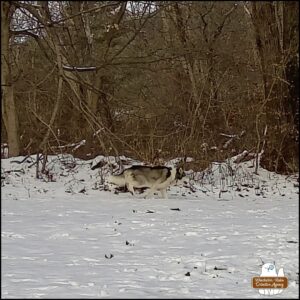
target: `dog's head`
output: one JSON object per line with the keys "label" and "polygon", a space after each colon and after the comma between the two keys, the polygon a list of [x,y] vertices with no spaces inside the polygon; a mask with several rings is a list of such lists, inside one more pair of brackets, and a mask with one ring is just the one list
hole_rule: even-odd
{"label": "dog's head", "polygon": [[186,177],[186,175],[182,167],[177,167],[176,170],[176,177],[174,177],[178,180],[179,178],[179,180],[183,178],[185,175]]}

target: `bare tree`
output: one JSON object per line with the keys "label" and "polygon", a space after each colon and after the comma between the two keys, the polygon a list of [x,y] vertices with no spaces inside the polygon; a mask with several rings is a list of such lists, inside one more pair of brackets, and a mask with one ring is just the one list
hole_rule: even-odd
{"label": "bare tree", "polygon": [[3,119],[7,135],[9,156],[16,156],[20,154],[20,144],[18,120],[15,103],[14,88],[14,84],[12,74],[12,68],[11,47],[12,43],[11,39],[10,28],[11,19],[14,12],[14,6],[8,1],[2,1],[1,4],[1,69],[2,67],[1,74],[2,114],[2,119]]}
{"label": "bare tree", "polygon": [[295,77],[298,69],[296,55],[299,43],[297,39],[296,31],[298,20],[299,7],[297,7],[298,3],[281,4],[281,13],[278,8],[278,4],[269,0],[268,2],[251,2],[252,7],[252,11],[251,15],[255,32],[255,39],[259,57],[263,82],[264,99],[263,99],[266,118],[266,123],[272,136],[268,138],[265,157],[266,166],[277,171],[287,171],[291,166],[292,161],[289,161],[294,158],[298,148],[295,138],[295,124],[294,120],[295,116],[295,105],[298,101],[292,91],[295,89]]}
{"label": "bare tree", "polygon": [[[13,80],[13,94],[21,130],[20,150],[27,153],[39,151],[46,153],[55,149],[68,149],[67,145],[86,141],[85,145],[77,148],[75,155],[91,157],[100,153],[117,155],[121,153],[151,162],[180,155],[193,156],[198,167],[205,167],[211,161],[221,160],[244,151],[261,153],[263,148],[262,164],[266,167],[283,172],[292,172],[297,169],[297,143],[298,93],[298,5],[294,2],[260,2],[166,1],[160,2],[146,1],[64,2],[46,1],[33,2],[11,1],[16,12],[12,17],[11,33],[19,44],[10,53],[10,74],[19,74],[18,80]],[[7,137],[3,134],[2,141],[7,143]]]}

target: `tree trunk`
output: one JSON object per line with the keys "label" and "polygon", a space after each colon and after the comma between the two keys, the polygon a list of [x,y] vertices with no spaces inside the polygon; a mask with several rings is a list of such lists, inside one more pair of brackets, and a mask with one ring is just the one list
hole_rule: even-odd
{"label": "tree trunk", "polygon": [[298,25],[299,10],[295,4],[289,1],[283,4],[281,19],[278,15],[279,10],[274,1],[262,2],[253,2],[252,4],[252,18],[255,34],[256,44],[260,61],[264,90],[263,106],[266,117],[266,124],[270,130],[265,153],[262,162],[263,166],[275,172],[288,172],[296,170],[295,161],[298,155],[298,144],[294,136],[295,130],[295,125],[293,117],[296,118],[296,108],[298,97],[296,90],[298,69],[297,56],[299,42],[297,29]]}
{"label": "tree trunk", "polygon": [[7,1],[3,1],[1,4],[1,69],[2,101],[2,116],[7,134],[8,143],[9,151],[9,157],[16,156],[20,155],[20,143],[18,125],[18,119],[15,104],[14,93],[14,89],[12,80],[11,67],[11,50],[9,44],[10,35],[9,33],[10,25],[10,21],[12,13],[11,3]]}
{"label": "tree trunk", "polygon": [[287,85],[288,89],[287,96],[284,103],[285,111],[287,118],[288,122],[294,122],[295,129],[299,132],[299,64],[298,60],[299,42],[299,2],[295,1],[283,1],[282,6],[283,4],[283,51],[284,57],[287,62],[285,66],[285,74],[287,81],[290,85]]}

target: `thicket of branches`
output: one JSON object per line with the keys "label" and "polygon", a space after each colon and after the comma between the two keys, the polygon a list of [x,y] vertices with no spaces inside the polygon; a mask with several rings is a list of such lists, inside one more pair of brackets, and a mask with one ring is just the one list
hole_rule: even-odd
{"label": "thicket of branches", "polygon": [[85,140],[74,152],[77,156],[89,158],[99,154],[123,154],[153,163],[159,160],[187,154],[195,158],[195,169],[203,168],[211,161],[220,160],[246,150],[256,153],[264,152],[261,162],[265,168],[279,172],[294,172],[298,170],[299,92],[298,22],[299,6],[297,1],[240,2],[192,1],[126,1],[1,1],[2,126],[2,142],[8,142],[10,156],[41,152],[45,154],[68,151],[68,145]]}

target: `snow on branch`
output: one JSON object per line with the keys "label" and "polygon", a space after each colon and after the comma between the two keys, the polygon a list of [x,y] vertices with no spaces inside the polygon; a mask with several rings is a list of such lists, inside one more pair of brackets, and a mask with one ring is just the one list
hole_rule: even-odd
{"label": "snow on branch", "polygon": [[81,67],[69,66],[63,65],[63,69],[66,71],[71,71],[69,72],[75,71],[80,72],[93,71],[97,70],[97,67]]}
{"label": "snow on branch", "polygon": [[231,134],[220,133],[220,135],[225,137],[230,139],[226,141],[223,146],[223,149],[227,149],[229,145],[233,142],[234,139],[240,139],[243,135],[244,137],[245,132],[244,130],[239,134],[233,134],[229,135]]}
{"label": "snow on branch", "polygon": [[79,148],[80,147],[86,144],[86,140],[83,140],[77,143],[67,144],[67,145],[55,147],[57,149],[63,150],[64,149],[69,148],[73,148],[72,151],[73,152]]}

